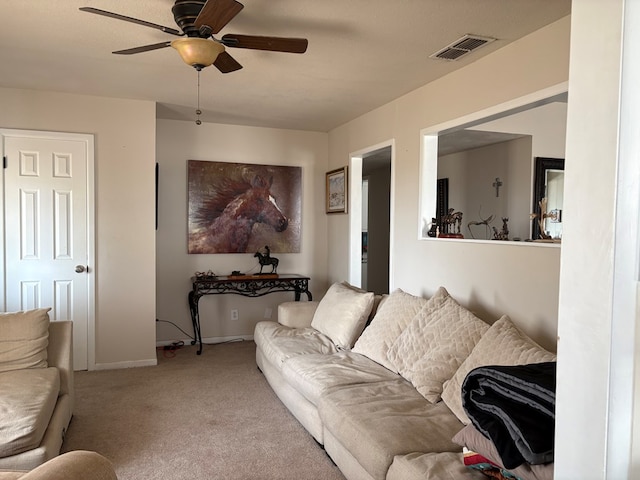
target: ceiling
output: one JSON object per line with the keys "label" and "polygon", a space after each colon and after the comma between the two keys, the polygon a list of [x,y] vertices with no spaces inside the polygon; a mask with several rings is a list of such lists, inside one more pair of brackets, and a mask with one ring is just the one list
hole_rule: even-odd
{"label": "ceiling", "polygon": [[[305,55],[227,48],[228,52],[245,68],[224,75],[212,66],[201,71],[200,103],[203,121],[210,122],[326,132],[423,85],[470,63],[570,13],[571,0],[336,0],[311,1],[290,0],[243,0],[244,8],[216,37],[228,33],[308,38],[309,46]],[[171,11],[173,0],[139,0],[127,2],[120,0],[1,0],[0,8],[0,87],[33,89],[156,101],[158,118],[194,120],[197,101],[197,72],[183,63],[174,49],[168,48],[128,56],[112,55],[112,51],[171,40],[177,38],[155,29],[79,11],[79,7],[89,6],[176,28]],[[429,59],[431,55],[466,34],[489,36],[497,40],[456,61]]]}

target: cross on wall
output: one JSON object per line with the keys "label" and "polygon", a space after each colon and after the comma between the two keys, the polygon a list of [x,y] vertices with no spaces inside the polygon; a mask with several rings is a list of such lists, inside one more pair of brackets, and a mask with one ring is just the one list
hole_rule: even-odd
{"label": "cross on wall", "polygon": [[502,180],[501,182],[498,176],[497,178],[496,176],[495,181],[492,185],[496,190],[496,197],[499,197],[499,189],[503,184]]}

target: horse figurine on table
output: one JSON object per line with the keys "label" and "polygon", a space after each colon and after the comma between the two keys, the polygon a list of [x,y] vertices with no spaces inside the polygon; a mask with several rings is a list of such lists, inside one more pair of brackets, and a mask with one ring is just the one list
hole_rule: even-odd
{"label": "horse figurine on table", "polygon": [[263,254],[259,251],[254,254],[254,258],[257,257],[260,265],[260,270],[259,274],[262,274],[262,270],[264,266],[271,265],[272,269],[270,273],[277,273],[277,268],[279,263],[279,259],[274,257],[270,257],[270,250],[268,246],[265,246],[265,252],[267,253]]}
{"label": "horse figurine on table", "polygon": [[261,223],[271,226],[276,232],[282,232],[287,229],[289,221],[278,206],[274,197],[270,191],[274,179],[265,180],[261,175],[255,175],[251,182],[245,181],[238,181],[226,178],[217,186],[216,193],[210,197],[203,200],[200,207],[190,217],[190,222],[197,227],[190,232],[188,246],[189,253],[242,253],[246,252],[254,224]]}

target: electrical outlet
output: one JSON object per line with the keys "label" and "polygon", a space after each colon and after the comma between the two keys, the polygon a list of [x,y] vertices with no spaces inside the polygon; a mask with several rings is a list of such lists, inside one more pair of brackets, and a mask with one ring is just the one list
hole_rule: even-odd
{"label": "electrical outlet", "polygon": [[264,318],[267,319],[271,319],[272,315],[272,309],[270,308],[265,308],[264,314]]}
{"label": "electrical outlet", "polygon": [[239,318],[239,313],[238,309],[232,309],[231,312],[231,320],[233,321],[237,321]]}

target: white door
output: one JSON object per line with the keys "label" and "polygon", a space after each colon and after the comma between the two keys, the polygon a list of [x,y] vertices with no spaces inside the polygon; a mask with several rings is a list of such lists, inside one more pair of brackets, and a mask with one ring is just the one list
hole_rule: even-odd
{"label": "white door", "polygon": [[89,214],[90,173],[93,160],[93,136],[44,132],[0,130],[3,139],[5,164],[4,175],[4,206],[5,228],[4,234],[5,272],[4,298],[6,311],[51,307],[49,314],[52,321],[72,320],[74,325],[74,370],[88,369],[89,322],[93,307],[90,255]]}

